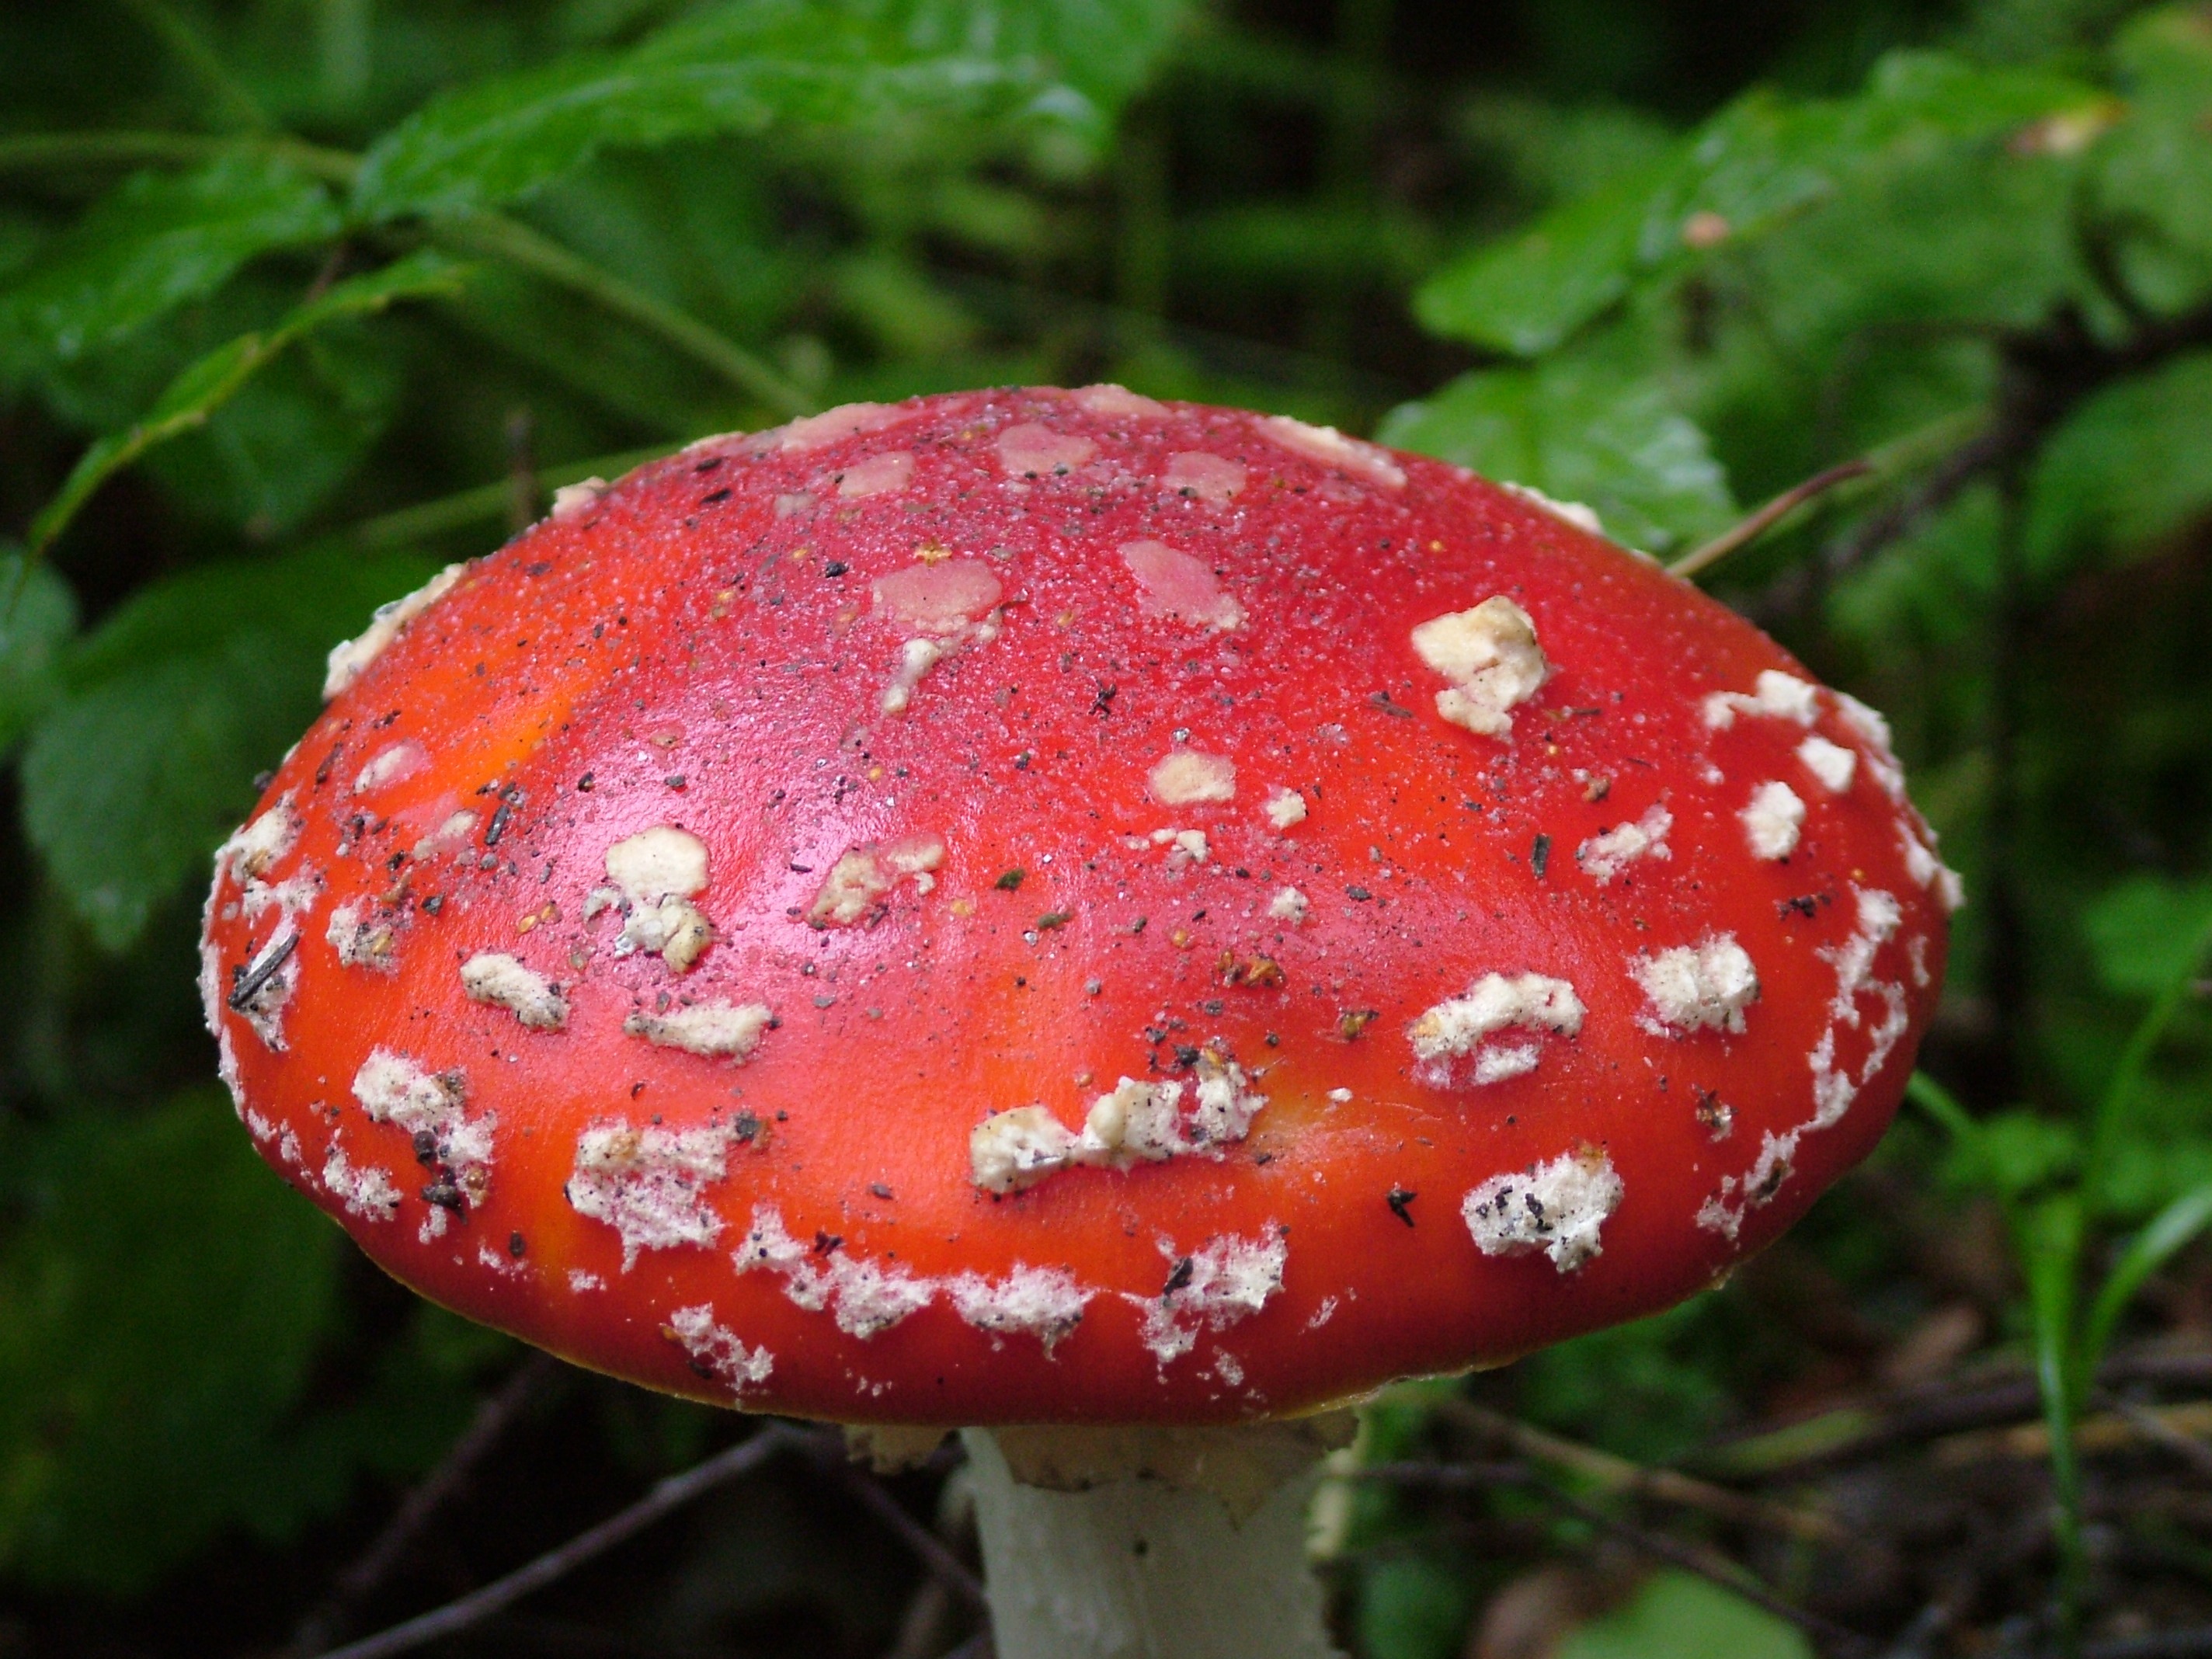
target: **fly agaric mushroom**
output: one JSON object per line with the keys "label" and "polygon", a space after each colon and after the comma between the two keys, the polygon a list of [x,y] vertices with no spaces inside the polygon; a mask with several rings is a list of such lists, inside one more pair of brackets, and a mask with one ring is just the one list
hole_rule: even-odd
{"label": "fly agaric mushroom", "polygon": [[1934,1003],[1955,893],[1871,709],[1818,685],[1750,624],[1597,533],[1586,511],[1307,425],[1091,386],[848,406],[761,434],[709,439],[614,484],[570,487],[535,530],[388,610],[331,659],[331,704],[216,861],[202,990],[238,1111],[268,1159],[390,1272],[439,1302],[590,1366],[695,1399],[855,1425],[1000,1427],[972,1436],[1001,1655],[1325,1653],[1297,1544],[1311,1445],[1231,1425],[1305,1421],[1395,1378],[1486,1364],[1680,1301],[1773,1238],[1882,1134]]}

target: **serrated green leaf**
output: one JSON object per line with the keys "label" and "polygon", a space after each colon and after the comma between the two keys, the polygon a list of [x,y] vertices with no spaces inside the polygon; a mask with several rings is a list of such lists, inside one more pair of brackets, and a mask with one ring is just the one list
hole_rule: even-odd
{"label": "serrated green leaf", "polygon": [[1060,0],[1039,6],[996,5],[987,0],[741,0],[665,27],[628,52],[578,54],[540,68],[476,83],[434,101],[381,138],[366,155],[355,189],[354,210],[368,220],[483,210],[525,198],[582,165],[599,150],[795,124],[857,125],[907,111],[1027,108],[1032,115],[1092,131],[1150,64],[1181,9],[1179,0]]}
{"label": "serrated green leaf", "polygon": [[1395,410],[1377,432],[1382,441],[1459,463],[1492,478],[1530,485],[1557,499],[1583,503],[1596,511],[1608,534],[1631,545],[1661,551],[1702,538],[1727,526],[1736,512],[1722,471],[1698,425],[1670,405],[1662,389],[1650,380],[1621,375],[1609,365],[1562,361],[1529,368],[1479,371],[1459,378],[1430,398]]}
{"label": "serrated green leaf", "polygon": [[2050,441],[2039,458],[2031,485],[2026,541],[2032,569],[2054,574],[2092,550],[2138,548],[2172,533],[2212,510],[2212,351],[2176,359],[2149,373],[2120,380],[2084,404]]}
{"label": "serrated green leaf", "polygon": [[155,908],[204,873],[205,860],[252,799],[252,775],[276,761],[315,713],[328,647],[358,629],[376,605],[413,589],[430,571],[425,562],[395,556],[365,559],[319,551],[264,563],[215,566],[142,590],[68,655],[62,692],[34,728],[21,766],[25,830],[60,893],[106,949],[123,950],[137,937]]}
{"label": "serrated green leaf", "polygon": [[76,629],[77,611],[74,592],[58,575],[42,564],[27,566],[21,554],[0,556],[0,757],[7,755],[56,694],[58,662],[63,647]]}
{"label": "serrated green leaf", "polygon": [[0,287],[0,378],[16,379],[51,363],[69,362],[112,343],[185,302],[214,292],[250,259],[275,249],[311,244],[336,236],[341,226],[337,213],[322,185],[278,160],[230,158],[185,174],[140,173],[117,188]]}
{"label": "serrated green leaf", "polygon": [[149,413],[129,429],[100,438],[80,459],[56,497],[34,518],[27,540],[34,554],[51,544],[101,484],[151,448],[205,426],[211,415],[239,393],[259,370],[303,336],[331,321],[374,313],[400,299],[458,293],[468,269],[434,251],[424,249],[379,270],[340,283],[301,305],[273,330],[240,336],[196,361],[173,380]]}
{"label": "serrated green leaf", "polygon": [[1902,161],[1923,162],[1945,146],[1982,140],[2060,113],[2096,106],[2098,95],[2077,82],[2030,70],[1978,68],[1936,53],[1902,53],[1879,64],[1866,89],[1856,98],[1793,104],[1762,89],[1746,95],[1683,139],[1671,155],[1595,194],[1558,209],[1510,240],[1478,251],[1440,271],[1416,295],[1416,314],[1431,331],[1516,355],[1534,356],[1554,348],[1641,282],[1684,270],[1717,247],[1740,248],[1855,176]]}
{"label": "serrated green leaf", "polygon": [[2124,996],[2157,996],[2178,978],[2191,970],[2202,933],[2212,922],[2212,882],[2179,883],[2146,875],[2124,883],[2103,895],[2084,912],[2083,921],[2097,977],[2106,989]]}
{"label": "serrated green leaf", "polygon": [[333,1310],[337,1233],[260,1165],[218,1091],[198,1091],[140,1117],[84,1115],[40,1136],[22,1190],[30,1212],[0,1260],[0,1564],[29,1582],[128,1593],[263,1507],[289,1473],[278,1441]]}
{"label": "serrated green leaf", "polygon": [[1717,1585],[1679,1570],[1665,1569],[1648,1579],[1627,1605],[1577,1627],[1554,1650],[1558,1659],[1707,1659],[1721,1654],[1734,1659],[1813,1659],[1814,1650],[1798,1629]]}

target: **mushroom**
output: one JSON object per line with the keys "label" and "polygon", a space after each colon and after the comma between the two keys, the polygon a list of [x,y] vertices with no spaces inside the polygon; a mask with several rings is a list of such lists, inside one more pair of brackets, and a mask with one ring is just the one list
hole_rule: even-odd
{"label": "mushroom", "polygon": [[332,701],[218,859],[204,939],[203,994],[238,1111],[267,1158],[391,1273],[446,1305],[603,1371],[721,1405],[866,1425],[883,1448],[968,1430],[1001,1655],[1327,1653],[1299,1513],[1346,1406],[1396,1377],[1458,1371],[1673,1304],[1773,1239],[1884,1132],[1934,1004],[1955,893],[1872,710],[1821,686],[1746,622],[1592,530],[1587,511],[1309,425],[1096,388],[963,394],[835,410],[762,434],[720,437],[559,501],[550,518],[334,652]]}

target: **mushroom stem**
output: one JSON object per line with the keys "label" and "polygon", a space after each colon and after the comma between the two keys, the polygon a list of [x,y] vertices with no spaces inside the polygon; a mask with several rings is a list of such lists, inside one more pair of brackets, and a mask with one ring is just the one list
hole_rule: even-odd
{"label": "mushroom stem", "polygon": [[999,1659],[1340,1659],[1323,1627],[1322,1592],[1306,1564],[1307,1516],[1328,1441],[1293,1424],[1216,1429],[1141,1431],[1028,1430],[964,1431]]}

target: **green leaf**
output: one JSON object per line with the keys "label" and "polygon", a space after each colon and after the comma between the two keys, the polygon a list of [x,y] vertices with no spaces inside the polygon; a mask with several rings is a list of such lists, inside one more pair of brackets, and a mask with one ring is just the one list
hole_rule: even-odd
{"label": "green leaf", "polygon": [[139,936],[154,908],[205,872],[205,860],[252,801],[253,773],[275,763],[316,712],[327,647],[359,629],[377,605],[419,586],[430,567],[410,557],[360,558],[319,551],[266,562],[212,566],[140,591],[69,656],[63,692],[33,730],[21,767],[25,830],[59,891],[105,948],[121,951]]}
{"label": "green leaf", "polygon": [[1813,1659],[1814,1649],[1794,1626],[1709,1581],[1668,1568],[1650,1577],[1626,1606],[1577,1627],[1554,1650],[1556,1659],[1710,1659],[1710,1656],[1726,1655],[1730,1659]]}
{"label": "green leaf", "polygon": [[2032,568],[2054,574],[2088,550],[2138,548],[2170,535],[2212,511],[2212,351],[2178,358],[2149,373],[2124,379],[2090,398],[2048,442],[2036,466],[2030,493],[2026,543]]}
{"label": "green leaf", "polygon": [[2081,1136],[2072,1123],[2016,1108],[1973,1120],[1974,1133],[1954,1143],[1943,1165],[1944,1180],[1955,1188],[1986,1190],[2009,1202],[2037,1192],[2071,1175],[2080,1164]]}
{"label": "green leaf", "polygon": [[1561,362],[1530,368],[1479,371],[1461,377],[1430,398],[1395,410],[1377,432],[1382,441],[1464,465],[1488,477],[1534,486],[1559,500],[1583,502],[1596,511],[1608,534],[1630,544],[1660,551],[1713,534],[1729,522],[1736,512],[1722,471],[1697,424],[1672,407],[1656,382],[1620,375],[1607,365]]}
{"label": "green leaf", "polygon": [[277,160],[234,157],[184,174],[138,173],[99,203],[0,288],[0,379],[16,379],[48,364],[68,362],[108,345],[177,307],[216,290],[250,259],[271,250],[323,241],[338,234],[339,217],[322,185]]}
{"label": "green leaf", "polygon": [[987,0],[739,0],[663,28],[626,52],[578,54],[540,68],[478,82],[433,101],[385,136],[368,152],[356,185],[354,210],[369,220],[476,211],[523,199],[582,165],[602,148],[644,145],[787,124],[856,125],[909,111],[1026,107],[1034,115],[1091,131],[1144,73],[1182,9],[1178,0],[1060,0],[1048,5],[997,5]]}
{"label": "green leaf", "polygon": [[9,753],[55,695],[58,656],[77,625],[76,602],[67,583],[43,564],[27,566],[20,554],[0,556],[0,757]]}
{"label": "green leaf", "polygon": [[295,529],[349,476],[390,423],[402,389],[401,369],[381,338],[359,323],[326,327],[262,368],[234,398],[212,412],[205,424],[151,452],[146,467],[187,509],[261,539]]}
{"label": "green leaf", "polygon": [[372,313],[400,299],[458,293],[468,268],[426,249],[376,271],[341,283],[303,304],[270,331],[244,334],[198,360],[173,380],[149,413],[129,429],[101,437],[82,456],[54,499],[33,519],[27,540],[33,554],[50,544],[104,482],[151,448],[204,426],[211,415],[240,392],[255,374],[300,337],[335,319]]}
{"label": "green leaf", "polygon": [[1589,197],[1559,208],[1509,241],[1480,249],[1442,271],[1416,295],[1416,314],[1431,331],[1516,355],[1534,356],[1555,347],[1627,293],[1634,283],[1686,269],[1719,247],[1739,247],[1836,191],[1848,179],[1903,161],[1924,166],[1949,145],[1981,141],[2056,114],[2096,106],[2097,95],[2076,82],[2035,71],[1977,67],[1935,53],[1901,53],[1882,61],[1864,92],[1852,99],[1792,104],[1761,89],[1737,100],[1682,140],[1674,153]]}
{"label": "green leaf", "polygon": [[2179,883],[2145,875],[2129,880],[2106,892],[2084,912],[2083,921],[2098,980],[2109,991],[2125,997],[2155,997],[2194,970],[2205,929],[2212,925],[2212,882]]}
{"label": "green leaf", "polygon": [[2212,144],[2206,142],[2205,118],[2212,112],[2212,24],[2197,7],[2170,7],[2148,11],[2130,21],[2114,41],[2113,63],[2130,100],[2126,118],[2100,142],[2095,194],[2099,217],[2113,229],[2129,258],[2125,270],[2146,301],[2173,309],[2189,304],[2212,282]]}
{"label": "green leaf", "polygon": [[31,1583],[131,1592],[203,1547],[224,1527],[252,1516],[289,1473],[278,1443],[334,1309],[337,1232],[260,1165],[218,1091],[198,1091],[133,1119],[84,1115],[41,1135],[24,1189],[30,1211],[0,1263],[0,1564]]}

